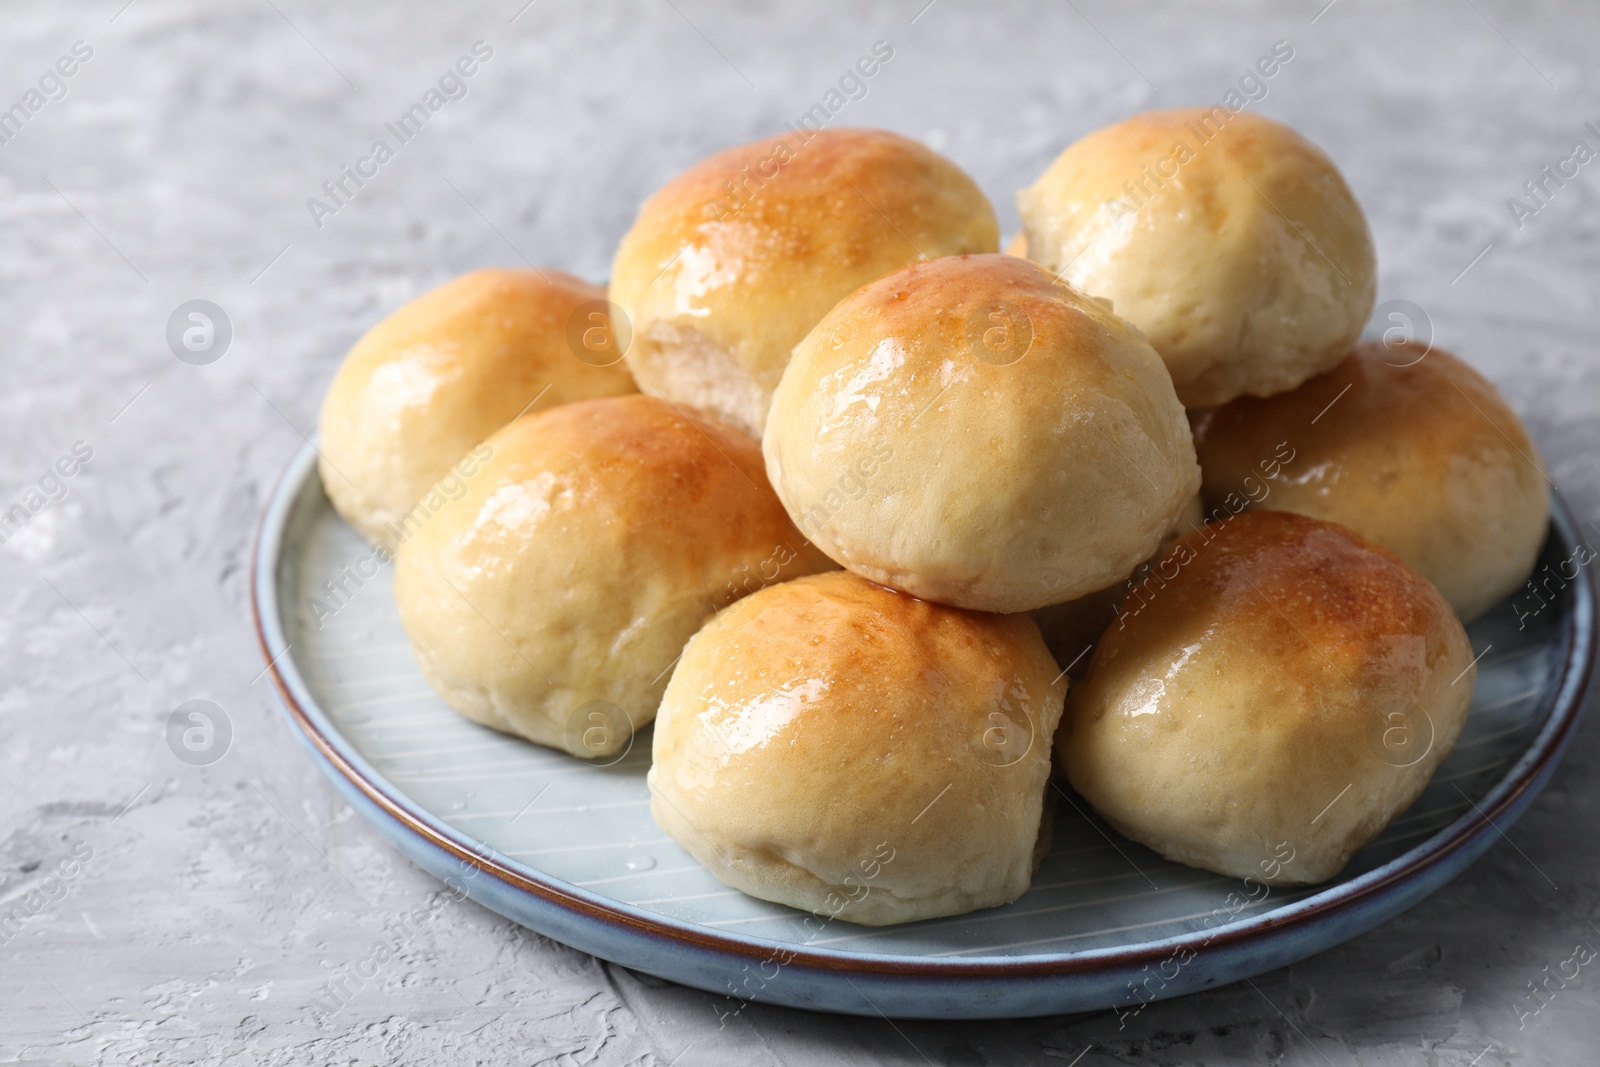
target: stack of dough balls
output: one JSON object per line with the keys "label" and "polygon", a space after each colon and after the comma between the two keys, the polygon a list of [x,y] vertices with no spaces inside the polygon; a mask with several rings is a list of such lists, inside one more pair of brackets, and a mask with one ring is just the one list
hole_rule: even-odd
{"label": "stack of dough balls", "polygon": [[911,139],[873,129],[797,130],[714,154],[649,196],[615,254],[609,292],[553,271],[477,271],[415,300],[357,342],[322,410],[321,478],[337,511],[394,560],[398,611],[426,679],[451,707],[472,720],[585,759],[617,760],[653,721],[648,782],[653,819],[716,878],[749,895],[846,922],[883,926],[1001,906],[1022,896],[1049,850],[1057,773],[1113,827],[1174,861],[1276,885],[1329,880],[1420,794],[1464,728],[1477,662],[1462,623],[1490,610],[1527,578],[1544,540],[1550,507],[1545,472],[1527,432],[1488,382],[1455,357],[1424,344],[1357,343],[1374,304],[1375,254],[1361,207],[1326,154],[1289,128],[1242,111],[1215,108],[1145,113],[1083,136],[1017,197],[1024,233],[1004,255],[990,202],[956,165]]}

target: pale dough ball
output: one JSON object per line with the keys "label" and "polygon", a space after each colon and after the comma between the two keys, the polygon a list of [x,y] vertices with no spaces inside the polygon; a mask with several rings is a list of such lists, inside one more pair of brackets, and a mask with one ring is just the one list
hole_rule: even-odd
{"label": "pale dough ball", "polygon": [[1017,194],[1027,255],[1087,293],[1110,299],[1116,312],[1141,329],[1168,365],[1179,398],[1189,407],[1217,405],[1242,394],[1267,395],[1292,388],[1340,360],[1358,337],[1374,307],[1376,266],[1374,249],[1363,213],[1335,166],[1322,151],[1288,127],[1254,114],[1215,107],[1146,112],[1093,132],[1068,147],[1033,185]]}
{"label": "pale dough ball", "polygon": [[424,676],[447,703],[471,720],[580,756],[612,755],[653,718],[673,663],[690,636],[717,610],[758,588],[832,566],[792,527],[762,473],[757,442],[729,425],[658,398],[633,396],[571,404],[518,420],[488,439],[489,457],[461,489],[424,516],[396,558],[395,592],[401,618]]}
{"label": "pale dough ball", "polygon": [[813,912],[818,918],[877,926],[956,914],[1007,903],[1024,893],[1049,840],[1043,821],[1052,739],[1066,686],[1027,616],[974,613],[923,602],[840,571],[768,587],[724,610],[693,638],[673,674],[656,725],[649,783],[656,822],[723,882],[753,896]]}
{"label": "pale dough ball", "polygon": [[414,504],[473,448],[520,413],[544,410],[566,402],[633,393],[636,387],[618,358],[581,360],[569,344],[569,321],[586,303],[602,314],[606,291],[558,271],[475,270],[411,301],[369,330],[348,353],[324,399],[320,420],[319,469],[326,493],[340,515],[369,540],[393,548],[407,537],[406,516]]}
{"label": "pale dough ball", "polygon": [[1156,550],[1200,486],[1189,426],[1161,360],[1139,333],[1107,309],[1025,260],[999,254],[931,260],[890,274],[843,300],[797,347],[775,396],[763,444],[769,477],[799,527],[824,551],[851,571],[923,598],[977,610],[1018,612],[1070,600],[1119,581]]}
{"label": "pale dough ball", "polygon": [[1473,649],[1454,613],[1432,585],[1386,551],[1343,527],[1286,512],[1260,510],[1221,520],[1180,538],[1146,578],[1144,599],[1128,606],[1099,642],[1086,678],[1074,688],[1057,741],[1057,761],[1074,787],[1112,826],[1169,859],[1269,885],[1313,885],[1336,875],[1353,855],[1414,801],[1453,746],[1467,714],[1475,676]]}

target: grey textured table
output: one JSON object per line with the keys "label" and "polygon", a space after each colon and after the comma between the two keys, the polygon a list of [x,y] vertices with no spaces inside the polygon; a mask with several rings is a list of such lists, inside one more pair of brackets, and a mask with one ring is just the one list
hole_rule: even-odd
{"label": "grey textured table", "polygon": [[[603,965],[466,903],[442,908],[331,1024],[319,1027],[308,1006],[316,985],[382,940],[384,922],[436,888],[335,799],[274,708],[248,621],[246,569],[253,528],[272,480],[309,431],[336,360],[363,328],[406,299],[470,267],[531,261],[599,278],[642,196],[709,151],[776,130],[814,106],[873,41],[889,41],[894,58],[833,121],[890,127],[924,139],[974,173],[1014,230],[1013,192],[1075,136],[1139,108],[1216,101],[1279,39],[1295,51],[1253,107],[1300,128],[1335,156],[1369,212],[1381,258],[1380,296],[1424,307],[1437,340],[1483,368],[1527,419],[1557,482],[1586,520],[1600,516],[1600,369],[1594,353],[1598,163],[1536,202],[1521,187],[1595,134],[1594,8],[1473,0],[1408,10],[1350,0],[1124,11],[1102,2],[987,10],[962,0],[720,6],[696,0],[611,4],[333,5],[281,0],[204,7],[161,0],[99,0],[91,5],[8,4],[0,14],[0,106],[24,104],[0,145],[0,511],[22,502],[31,520],[0,548],[0,910],[27,913],[0,936],[0,1063],[314,1063],[765,1064],[1594,1063],[1600,1046],[1600,979],[1592,965],[1538,1001],[1529,988],[1600,937],[1595,822],[1600,816],[1600,725],[1590,721],[1537,805],[1484,860],[1417,909],[1344,947],[1248,983],[1149,1008],[1121,1029],[1114,1015],[979,1024],[840,1019],[756,1006],[719,1026],[720,999]],[[493,51],[454,99],[335,211],[306,206],[480,39]],[[180,763],[165,740],[168,711],[195,697],[223,706],[234,730],[228,755],[208,768]],[[223,358],[201,367],[176,360],[164,336],[171,313],[192,298],[225,308],[234,334]],[[47,474],[76,444],[93,455],[70,479]]]}

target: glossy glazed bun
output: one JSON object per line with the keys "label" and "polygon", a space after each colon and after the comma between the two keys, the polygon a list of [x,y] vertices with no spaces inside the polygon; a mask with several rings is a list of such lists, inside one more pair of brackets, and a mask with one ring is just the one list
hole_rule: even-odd
{"label": "glossy glazed bun", "polygon": [[745,893],[833,918],[875,926],[956,914],[1009,902],[1025,892],[1046,846],[1040,822],[1050,769],[1049,743],[1060,716],[1065,685],[1028,618],[974,613],[922,602],[841,571],[768,587],[720,612],[686,647],[662,702],[649,780],[655,821],[719,879]]}
{"label": "glossy glazed bun", "polygon": [[647,200],[616,254],[611,279],[611,296],[631,317],[633,338],[626,357],[642,389],[711,411],[758,435],[791,350],[832,306],[860,286],[919,258],[997,250],[998,230],[992,208],[977,185],[954,164],[915,141],[885,131],[839,128],[773,137],[720,152],[684,172]]}
{"label": "glossy glazed bun", "polygon": [[470,719],[582,757],[612,755],[654,716],[671,666],[686,641],[715,611],[756,588],[831,566],[792,527],[763,476],[757,442],[728,425],[657,398],[634,396],[572,404],[517,420],[486,442],[491,455],[460,493],[423,521],[397,554],[394,595],[423,674],[446,702]]}
{"label": "glossy glazed bun", "polygon": [[[1516,590],[1529,576],[1546,536],[1550,508],[1548,484],[1539,454],[1519,419],[1487,380],[1447,351],[1415,345],[1365,342],[1333,370],[1288,393],[1265,399],[1243,398],[1206,414],[1196,424],[1196,440],[1208,503],[1214,507],[1259,500],[1260,505],[1338,522],[1385,546],[1438,587],[1463,620],[1470,621]],[[1276,476],[1267,478],[1262,464],[1281,448],[1292,460],[1269,466]]]}
{"label": "glossy glazed bun", "polygon": [[598,366],[577,358],[568,342],[568,321],[584,303],[605,300],[605,290],[556,271],[493,269],[468,273],[411,301],[369,330],[348,353],[325,397],[320,419],[319,470],[327,494],[341,516],[371,541],[394,547],[402,539],[405,514],[470,450],[523,411],[539,411],[573,401],[634,393],[636,388],[623,365]]}
{"label": "glossy glazed bun", "polygon": [[1284,512],[1259,510],[1223,520],[1179,539],[1157,566],[1149,598],[1123,613],[1101,639],[1086,678],[1074,688],[1057,741],[1057,760],[1076,790],[1118,830],[1172,860],[1271,885],[1317,884],[1338,873],[1354,853],[1415,800],[1454,744],[1467,713],[1475,675],[1472,648],[1455,614],[1433,586],[1386,551],[1340,526]]}
{"label": "glossy glazed bun", "polygon": [[1319,149],[1287,127],[1256,115],[1215,107],[1143,113],[1090,134],[1068,147],[1033,185],[1017,194],[1029,256],[1087,293],[1111,299],[1115,311],[1141,329],[1167,363],[1179,398],[1188,407],[1215,406],[1242,394],[1267,395],[1289,389],[1338,362],[1354,343],[1372,311],[1375,293],[1375,254],[1364,215],[1336,168]]}
{"label": "glossy glazed bun", "polygon": [[853,572],[923,598],[977,610],[1016,612],[1070,600],[1123,579],[1173,529],[1200,483],[1189,426],[1160,359],[1139,333],[1097,302],[1058,282],[1034,263],[1004,255],[941,258],[907,267],[870,284],[843,301],[798,345],[776,393],[763,444],[768,474],[797,525],[824,551]]}

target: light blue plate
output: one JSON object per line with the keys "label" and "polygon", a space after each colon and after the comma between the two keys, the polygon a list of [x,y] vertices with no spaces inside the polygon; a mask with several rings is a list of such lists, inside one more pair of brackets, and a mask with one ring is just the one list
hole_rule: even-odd
{"label": "light blue plate", "polygon": [[[292,461],[264,516],[254,563],[253,599],[263,651],[291,722],[340,792],[410,859],[494,911],[567,944],[641,972],[740,998],[853,1014],[949,1018],[1029,1016],[1127,1006],[1238,980],[1299,960],[1358,935],[1418,902],[1487,850],[1541,789],[1573,735],[1596,654],[1595,597],[1585,573],[1521,627],[1507,604],[1469,629],[1480,660],[1473,709],[1460,741],[1425,793],[1333,882],[1313,889],[1252,891],[1238,881],[1168,862],[1061,802],[1052,850],[1026,896],[1003,908],[898,927],[866,928],[839,921],[802,928],[802,913],[746,897],[716,881],[656,826],[648,810],[649,731],[614,765],[598,767],[464,721],[430,691],[416,666],[393,605],[390,572],[330,509],[309,446]],[[1578,538],[1574,519],[1558,501],[1545,559],[1568,559]],[[333,580],[346,592],[331,598],[324,583]]]}

